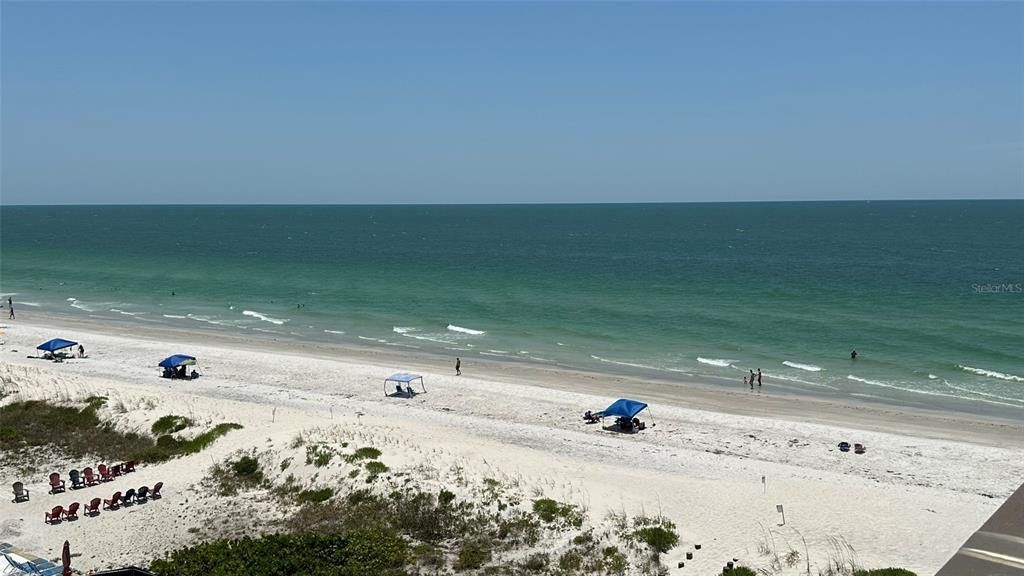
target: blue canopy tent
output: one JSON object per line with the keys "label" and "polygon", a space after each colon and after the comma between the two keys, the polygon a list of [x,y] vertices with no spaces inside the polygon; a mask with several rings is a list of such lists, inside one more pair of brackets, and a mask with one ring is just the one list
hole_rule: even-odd
{"label": "blue canopy tent", "polygon": [[[616,417],[616,425],[619,430],[630,432],[637,430],[635,429],[632,421],[639,413],[648,408],[648,404],[639,401],[627,399],[619,399],[608,406],[605,410],[600,413],[602,417]],[[646,427],[641,422],[638,429],[642,430]]]}
{"label": "blue canopy tent", "polygon": [[411,390],[413,382],[418,380],[424,393],[426,392],[425,386],[421,375],[404,372],[400,372],[391,375],[384,380],[384,394],[388,396],[388,388],[389,384],[394,383],[400,390],[400,385],[403,383],[407,385]]}
{"label": "blue canopy tent", "polygon": [[194,371],[190,375],[185,372],[185,366],[194,366],[197,362],[195,357],[183,354],[175,354],[163,360],[157,365],[164,369],[162,376],[168,378],[176,378],[191,379],[197,377],[198,373]]}
{"label": "blue canopy tent", "polygon": [[37,349],[51,354],[64,349],[78,345],[77,342],[67,340],[59,338],[55,338],[39,345]]}
{"label": "blue canopy tent", "polygon": [[628,399],[619,399],[613,403],[603,411],[604,416],[610,416],[623,417],[631,419],[649,406],[645,403]]}
{"label": "blue canopy tent", "polygon": [[181,354],[175,354],[161,361],[158,365],[160,367],[173,369],[185,365],[196,365],[196,358],[192,356]]}

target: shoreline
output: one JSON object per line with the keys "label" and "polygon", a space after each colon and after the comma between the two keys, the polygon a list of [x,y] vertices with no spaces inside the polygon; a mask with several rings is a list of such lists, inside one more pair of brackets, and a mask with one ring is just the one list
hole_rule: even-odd
{"label": "shoreline", "polygon": [[[552,367],[530,362],[474,358],[468,365],[464,357],[463,370],[468,375],[497,382],[524,384],[551,390],[567,391],[607,397],[609,403],[624,394],[616,390],[629,390],[648,403],[741,416],[761,417],[791,422],[837,425],[850,428],[915,436],[928,439],[966,441],[987,446],[1006,446],[1015,438],[1018,446],[1024,447],[1024,422],[999,417],[914,407],[894,406],[868,400],[834,400],[811,397],[790,391],[776,392],[770,383],[752,393],[737,384],[734,392],[720,384],[707,383],[692,379],[670,380],[562,367]],[[192,330],[166,326],[152,327],[126,321],[92,319],[36,314],[31,321],[14,320],[35,327],[135,338],[155,342],[172,342],[183,347],[192,344],[223,347],[241,351],[253,350],[296,357],[308,357],[354,363],[379,364],[381,359],[392,361],[395,372],[417,366],[439,373],[453,372],[454,357],[423,350],[397,347],[305,341],[294,338],[281,338],[262,335],[244,336],[198,326]],[[581,406],[579,411],[600,410],[601,406]],[[182,352],[169,349],[168,354]]]}

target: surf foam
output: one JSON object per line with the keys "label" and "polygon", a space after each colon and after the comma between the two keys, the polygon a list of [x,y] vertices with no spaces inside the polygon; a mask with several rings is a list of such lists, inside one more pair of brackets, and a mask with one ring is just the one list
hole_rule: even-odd
{"label": "surf foam", "polygon": [[729,360],[709,358],[697,357],[697,361],[700,363],[721,367],[729,367],[733,363]]}
{"label": "surf foam", "polygon": [[967,401],[981,402],[986,403],[1024,409],[1024,406],[1017,404],[964,396],[933,391],[923,390],[903,387],[858,377],[853,375],[846,376],[850,380],[859,382],[873,386],[887,388],[907,392],[924,395],[944,397]]}
{"label": "surf foam", "polygon": [[1012,374],[1008,374],[990,370],[961,365],[957,365],[958,368],[975,374],[994,378],[1007,381],[1024,382],[1024,377],[1017,376]]}
{"label": "surf foam", "polygon": [[272,323],[276,325],[282,325],[290,320],[288,319],[277,319],[263,314],[255,311],[247,310],[243,310],[242,315],[248,316],[256,318],[260,320]]}
{"label": "surf foam", "polygon": [[447,326],[447,330],[471,335],[483,335],[487,333],[485,331],[472,329],[449,324]]}
{"label": "surf foam", "polygon": [[787,361],[782,362],[782,364],[789,367],[803,370],[813,372],[818,372],[822,370],[822,368],[816,365],[804,364],[793,362],[787,360]]}

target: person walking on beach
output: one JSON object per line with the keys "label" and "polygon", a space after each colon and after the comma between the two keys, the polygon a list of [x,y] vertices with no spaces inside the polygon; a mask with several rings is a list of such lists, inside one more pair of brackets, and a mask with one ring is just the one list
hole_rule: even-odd
{"label": "person walking on beach", "polygon": [[455,365],[456,375],[459,376],[461,375],[461,358],[457,357]]}
{"label": "person walking on beach", "polygon": [[760,367],[757,372],[757,379],[758,387],[761,387],[762,383],[762,373]]}
{"label": "person walking on beach", "polygon": [[14,311],[12,297],[8,297],[9,319],[15,319],[15,313]]}

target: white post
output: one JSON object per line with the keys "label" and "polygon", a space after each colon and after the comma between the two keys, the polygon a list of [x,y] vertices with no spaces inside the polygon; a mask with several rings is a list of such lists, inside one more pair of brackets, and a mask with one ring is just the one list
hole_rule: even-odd
{"label": "white post", "polygon": [[777,506],[777,510],[782,516],[782,523],[779,525],[785,525],[785,521],[784,508],[782,504],[778,504]]}

